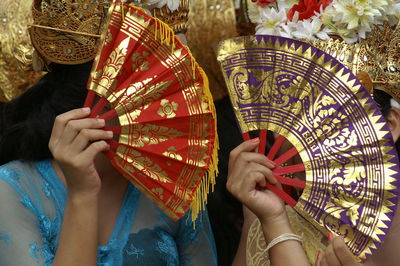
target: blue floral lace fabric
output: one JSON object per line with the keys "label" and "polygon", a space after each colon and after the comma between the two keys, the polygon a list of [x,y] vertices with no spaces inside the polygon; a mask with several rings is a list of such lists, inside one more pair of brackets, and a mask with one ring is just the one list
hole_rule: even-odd
{"label": "blue floral lace fabric", "polygon": [[[60,235],[63,214],[66,202],[67,193],[66,189],[55,173],[50,161],[46,160],[32,163],[15,161],[0,167],[0,265],[51,265],[54,258]],[[129,185],[123,204],[107,245],[98,247],[98,265],[165,265],[169,266],[178,265],[217,265],[216,252],[213,236],[206,211],[196,222],[195,230],[190,217],[186,216],[175,222],[168,217],[132,185]]]}

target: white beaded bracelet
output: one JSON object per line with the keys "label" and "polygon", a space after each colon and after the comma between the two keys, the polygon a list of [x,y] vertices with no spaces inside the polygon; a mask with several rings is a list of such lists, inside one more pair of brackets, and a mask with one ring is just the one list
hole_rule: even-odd
{"label": "white beaded bracelet", "polygon": [[303,240],[301,236],[295,234],[289,233],[285,233],[281,235],[280,235],[272,240],[267,246],[265,251],[267,259],[268,257],[269,259],[269,253],[268,253],[271,248],[280,243],[288,240],[292,240],[299,241],[301,244]]}

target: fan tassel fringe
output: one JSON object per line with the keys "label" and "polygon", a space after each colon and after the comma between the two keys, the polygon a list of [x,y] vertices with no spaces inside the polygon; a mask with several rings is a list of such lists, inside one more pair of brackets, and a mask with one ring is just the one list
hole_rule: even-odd
{"label": "fan tassel fringe", "polygon": [[[211,102],[209,105],[214,121],[214,133],[215,131],[214,140],[214,145],[211,156],[211,160],[209,165],[209,169],[203,178],[194,196],[191,206],[191,215],[194,228],[195,226],[195,222],[199,214],[206,209],[207,198],[211,187],[211,192],[214,192],[214,186],[216,183],[216,178],[218,175],[218,157],[219,143],[217,131],[217,126],[216,111],[214,106]],[[200,67],[201,71],[205,85],[206,90],[204,90],[204,95],[207,99],[212,101],[213,98],[210,90],[209,89],[208,79],[204,71]],[[196,66],[197,62],[194,62],[195,67]]]}

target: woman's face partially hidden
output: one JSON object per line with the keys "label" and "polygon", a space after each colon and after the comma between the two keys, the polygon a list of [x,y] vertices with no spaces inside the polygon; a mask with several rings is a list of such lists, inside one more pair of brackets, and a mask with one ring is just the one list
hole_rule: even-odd
{"label": "woman's face partially hidden", "polygon": [[399,139],[400,135],[400,109],[396,107],[392,107],[389,113],[386,117],[387,122],[392,134],[394,142],[395,142]]}

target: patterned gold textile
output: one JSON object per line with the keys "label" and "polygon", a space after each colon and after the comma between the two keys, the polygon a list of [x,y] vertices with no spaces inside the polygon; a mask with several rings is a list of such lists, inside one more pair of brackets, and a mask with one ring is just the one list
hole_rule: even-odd
{"label": "patterned gold textile", "polygon": [[26,88],[37,80],[41,75],[30,70],[30,66],[32,57],[33,50],[27,29],[27,25],[31,23],[32,19],[30,9],[31,5],[31,1],[21,0],[1,0],[0,3],[0,102],[8,101],[25,91]]}
{"label": "patterned gold textile", "polygon": [[[116,168],[169,216],[173,219],[180,219],[190,208],[193,221],[203,209],[211,185],[215,184],[215,174],[217,162],[217,142],[215,109],[213,103],[206,76],[189,51],[174,34],[171,28],[161,21],[146,14],[143,9],[117,1],[113,4],[109,23],[102,36],[100,49],[93,66],[88,85],[89,91],[85,106],[93,107],[91,116],[95,117],[100,114],[107,121],[114,119],[118,120],[119,126],[111,127],[118,139],[110,142],[111,150],[107,154]],[[101,99],[93,105],[96,94]]]}
{"label": "patterned gold textile", "polygon": [[[290,224],[293,232],[303,238],[303,244],[302,244],[310,264],[314,265],[318,251],[322,251],[326,249],[324,242],[324,237],[320,231],[319,231],[295,212],[292,208],[286,205],[286,209]],[[264,236],[260,221],[257,219],[251,224],[247,238],[246,253],[246,258],[247,266],[269,266],[270,262],[267,258],[265,252],[267,245]]]}
{"label": "patterned gold textile", "polygon": [[325,234],[330,231],[337,235],[342,235],[350,249],[361,261],[367,258],[382,242],[393,217],[399,195],[399,173],[398,156],[390,132],[378,107],[369,94],[351,72],[330,55],[303,42],[274,36],[258,35],[226,40],[219,46],[218,57],[221,64],[239,126],[242,132],[270,130],[287,139],[294,147],[277,157],[270,157],[279,167],[298,153],[302,160],[302,164],[276,168],[272,171],[281,183],[295,181],[279,176],[292,172],[291,167],[300,168],[305,171],[306,180],[303,192],[298,201],[286,201],[302,216]]}
{"label": "patterned gold textile", "polygon": [[210,87],[214,100],[218,100],[227,94],[226,86],[224,82],[222,72],[216,59],[215,48],[216,44],[223,40],[237,36],[235,12],[232,0],[197,0],[192,3],[189,15],[189,28],[186,35],[188,40],[188,44],[194,56],[205,71],[209,79]]}

